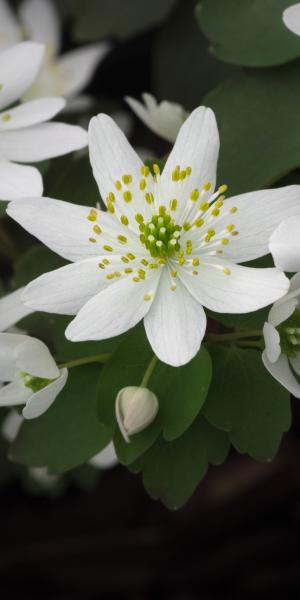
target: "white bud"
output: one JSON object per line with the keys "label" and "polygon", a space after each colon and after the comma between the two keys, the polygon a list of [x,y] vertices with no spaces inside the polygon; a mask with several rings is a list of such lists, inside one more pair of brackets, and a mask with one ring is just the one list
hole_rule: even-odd
{"label": "white bud", "polygon": [[147,388],[134,386],[128,386],[119,391],[116,400],[115,410],[116,412],[116,418],[121,432],[126,442],[130,442],[129,436],[137,433],[143,430],[154,420],[159,408],[158,401],[156,395]]}

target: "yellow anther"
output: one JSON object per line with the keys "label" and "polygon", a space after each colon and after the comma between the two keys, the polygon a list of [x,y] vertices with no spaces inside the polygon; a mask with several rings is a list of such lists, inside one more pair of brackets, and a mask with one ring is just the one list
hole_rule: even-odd
{"label": "yellow anther", "polygon": [[202,211],[206,211],[209,207],[209,203],[207,202],[202,202],[200,205],[199,209]]}
{"label": "yellow anther", "polygon": [[194,189],[191,193],[190,196],[190,200],[194,202],[198,200],[199,196],[199,192],[198,189]]}
{"label": "yellow anther", "polygon": [[102,261],[105,265],[109,265],[110,263],[110,261],[106,258],[105,257]]}
{"label": "yellow anther", "polygon": [[131,183],[132,181],[132,176],[129,174],[124,174],[122,177],[122,179],[123,183],[127,185]]}
{"label": "yellow anther", "polygon": [[235,236],[239,235],[239,232],[238,231],[234,231],[230,234],[233,236]]}
{"label": "yellow anther", "polygon": [[220,210],[216,207],[214,207],[211,211],[211,215],[214,216],[218,216],[220,212]]}
{"label": "yellow anther", "polygon": [[107,199],[107,200],[111,202],[115,202],[115,194],[114,196],[113,192],[109,192]]}
{"label": "yellow anther", "polygon": [[158,268],[158,264],[156,263],[150,263],[149,266],[149,268],[153,269],[157,269]]}
{"label": "yellow anther", "polygon": [[141,281],[139,277],[133,277],[132,281],[133,280],[135,282],[140,282]]}
{"label": "yellow anther", "polygon": [[229,239],[227,238],[223,238],[221,241],[222,245],[226,245],[225,246],[229,244]]}
{"label": "yellow anther", "polygon": [[238,207],[233,207],[231,208],[230,209],[230,213],[236,213],[238,209],[236,208]]}
{"label": "yellow anther", "polygon": [[212,185],[210,182],[206,182],[203,186],[203,189],[207,191],[209,191],[211,189]]}
{"label": "yellow anther", "polygon": [[117,180],[115,183],[115,188],[119,191],[122,189],[122,185],[121,181]]}
{"label": "yellow anther", "polygon": [[182,257],[184,256],[180,257],[178,261],[180,266],[184,265],[186,261],[184,257]]}
{"label": "yellow anther", "polygon": [[142,263],[144,266],[148,266],[149,263],[148,262],[146,259],[141,259],[140,263],[141,261],[141,265]]}
{"label": "yellow anther", "polygon": [[97,240],[94,238],[90,237],[89,240],[91,243],[96,243]]}
{"label": "yellow anther", "polygon": [[192,275],[194,276],[198,275],[198,271],[194,270],[193,272],[192,270]]}
{"label": "yellow anther", "polygon": [[144,295],[144,301],[150,301],[151,299],[151,295],[147,293],[145,294]]}
{"label": "yellow anther", "polygon": [[166,263],[166,260],[164,258],[160,258],[158,261],[158,264],[163,265],[167,264]]}
{"label": "yellow anther", "polygon": [[98,226],[97,224],[93,226],[93,230],[95,234],[96,233],[97,235],[101,234],[102,231],[99,225]]}
{"label": "yellow anther", "polygon": [[223,267],[223,272],[225,275],[229,275],[231,274],[231,270],[227,267],[225,267],[224,269]]}
{"label": "yellow anther", "polygon": [[177,167],[173,170],[172,175],[172,180],[175,182],[179,181],[180,175],[180,168],[179,166],[175,166]]}
{"label": "yellow anther", "polygon": [[115,208],[113,202],[109,201],[107,204],[107,208],[108,212],[110,212],[112,214],[116,213],[115,212]]}
{"label": "yellow anther", "polygon": [[177,207],[177,199],[172,199],[170,202],[170,209],[171,211],[175,211]]}
{"label": "yellow anther", "polygon": [[195,266],[199,266],[200,263],[199,258],[196,257],[192,259],[192,265]]}
{"label": "yellow anther", "polygon": [[179,174],[180,180],[184,180],[185,179],[187,174],[186,171],[187,170],[184,170],[180,171],[180,176]]}
{"label": "yellow anther", "polygon": [[114,278],[115,277],[114,273],[112,273],[107,275],[106,274],[106,279],[110,280]]}
{"label": "yellow anther", "polygon": [[115,277],[119,278],[119,276],[120,278],[122,274],[120,273],[122,272],[114,272]]}
{"label": "yellow anther", "polygon": [[123,214],[120,218],[121,223],[126,226],[128,226],[129,220],[128,222],[128,218],[124,215]]}
{"label": "yellow anther", "polygon": [[192,253],[193,245],[191,240],[187,240],[186,245],[186,252],[188,255]]}
{"label": "yellow anther", "polygon": [[105,265],[102,263],[100,263],[98,264],[99,268],[104,269],[105,269]]}
{"label": "yellow anther", "polygon": [[226,196],[222,195],[220,197],[219,195],[218,202],[221,202],[222,204],[222,206],[225,199],[225,197]]}
{"label": "yellow anther", "polygon": [[88,220],[92,222],[95,221],[96,221],[97,217],[97,211],[93,209],[91,209],[87,217]]}
{"label": "yellow anther", "polygon": [[171,291],[175,291],[177,287],[176,284],[172,284],[170,288]]}
{"label": "yellow anther", "polygon": [[153,166],[153,170],[156,175],[159,175],[160,173],[160,168],[158,164],[154,163]]}
{"label": "yellow anther", "polygon": [[113,248],[112,247],[108,245],[104,245],[103,248],[105,250],[108,252],[112,252],[113,250]]}
{"label": "yellow anther", "polygon": [[160,216],[164,216],[166,212],[166,207],[164,205],[160,205],[159,208],[159,214]]}
{"label": "yellow anther", "polygon": [[134,254],[130,253],[128,253],[127,256],[130,260],[135,260],[135,258],[136,258]]}
{"label": "yellow anther", "polygon": [[189,166],[186,167],[186,172],[187,176],[190,176],[192,172],[192,168]]}
{"label": "yellow anther", "polygon": [[153,203],[154,199],[154,197],[152,193],[148,193],[148,191],[145,195],[145,198],[148,204],[149,204]]}
{"label": "yellow anther", "polygon": [[223,201],[219,199],[215,202],[214,206],[218,208],[222,208],[223,204]]}
{"label": "yellow anther", "polygon": [[127,203],[131,202],[132,198],[132,195],[130,191],[125,191],[123,194],[123,198],[126,203]]}
{"label": "yellow anther", "polygon": [[140,224],[144,222],[144,218],[142,214],[138,213],[135,216],[135,220]]}
{"label": "yellow anther", "polygon": [[6,113],[2,115],[2,119],[5,123],[6,122],[10,121],[12,117],[11,116],[9,113]]}
{"label": "yellow anther", "polygon": [[186,231],[189,231],[191,228],[191,224],[189,222],[185,222],[183,225],[183,229]]}
{"label": "yellow anther", "polygon": [[207,230],[207,234],[211,237],[213,237],[215,234],[216,233],[214,229],[210,228]]}
{"label": "yellow anther", "polygon": [[218,188],[218,192],[221,194],[225,193],[228,189],[228,186],[225,184],[222,185]]}
{"label": "yellow anther", "polygon": [[232,232],[234,230],[235,226],[233,224],[229,224],[230,225],[227,225],[226,229],[228,230],[226,231]]}
{"label": "yellow anther", "polygon": [[196,222],[194,223],[196,227],[200,228],[204,223],[204,220],[202,218],[198,218],[194,221]]}
{"label": "yellow anther", "polygon": [[129,263],[129,259],[125,256],[122,256],[121,259],[124,263]]}
{"label": "yellow anther", "polygon": [[129,274],[133,272],[132,268],[125,268],[124,271],[126,274]]}
{"label": "yellow anther", "polygon": [[141,179],[139,184],[140,190],[143,190],[141,191],[145,190],[145,189],[147,185],[147,183],[145,179]]}
{"label": "yellow anther", "polygon": [[145,279],[146,275],[146,272],[142,269],[138,269],[138,271],[137,271],[140,278],[141,279]]}
{"label": "yellow anther", "polygon": [[173,278],[176,278],[177,276],[177,272],[178,271],[175,270],[171,271],[171,274]]}
{"label": "yellow anther", "polygon": [[141,173],[143,176],[144,177],[148,177],[150,172],[150,170],[148,166],[144,165],[141,168]]}

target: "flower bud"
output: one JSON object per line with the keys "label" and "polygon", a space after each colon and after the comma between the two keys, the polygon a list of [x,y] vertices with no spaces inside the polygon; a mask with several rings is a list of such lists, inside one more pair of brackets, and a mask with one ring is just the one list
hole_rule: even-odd
{"label": "flower bud", "polygon": [[115,409],[117,422],[121,432],[126,442],[130,442],[129,436],[137,433],[145,429],[154,419],[158,411],[159,406],[157,398],[153,392],[146,388],[134,386],[128,386],[119,391],[117,396]]}

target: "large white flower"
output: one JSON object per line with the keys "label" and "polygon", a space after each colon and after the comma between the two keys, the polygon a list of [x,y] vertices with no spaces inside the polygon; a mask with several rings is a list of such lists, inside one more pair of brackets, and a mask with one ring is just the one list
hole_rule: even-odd
{"label": "large white flower", "polygon": [[42,45],[30,42],[23,42],[0,53],[0,200],[12,200],[31,195],[42,195],[43,189],[42,179],[38,170],[32,166],[16,164],[38,162],[56,156],[62,155],[81,148],[87,145],[87,136],[85,130],[80,127],[59,123],[46,123],[65,106],[65,100],[61,98],[46,98],[25,103],[10,109],[8,107],[19,99],[34,80],[39,70],[43,57],[44,49]]}
{"label": "large white flower", "polygon": [[272,306],[266,323],[263,330],[265,342],[265,349],[262,356],[264,364],[271,374],[277,380],[292,393],[295,397],[300,398],[300,384],[297,380],[293,372],[300,376],[300,272],[291,278],[289,292]]}
{"label": "large white flower", "polygon": [[285,219],[276,229],[270,237],[269,248],[274,260],[276,266],[285,271],[293,272],[300,271],[300,217],[290,217],[289,219]]}
{"label": "large white flower", "polygon": [[24,418],[30,419],[40,416],[49,408],[66,383],[68,375],[67,369],[59,370],[47,347],[40,340],[24,335],[9,333],[0,333],[0,382],[7,383],[0,390],[0,406],[7,406],[25,405],[22,412]]}
{"label": "large white flower", "polygon": [[14,44],[22,40],[24,36],[29,40],[47,45],[46,50],[39,74],[34,83],[26,93],[25,98],[29,99],[50,96],[62,96],[68,100],[67,109],[78,110],[84,109],[90,104],[88,96],[79,96],[80,92],[87,86],[97,66],[110,49],[110,44],[106,42],[85,46],[66,53],[61,56],[59,54],[61,43],[61,24],[55,7],[51,0],[25,0],[21,5],[19,11],[19,22],[15,17],[6,0],[0,0],[0,48]]}
{"label": "large white flower", "polygon": [[156,134],[170,142],[174,143],[181,126],[188,116],[189,113],[179,104],[167,101],[158,102],[151,94],[143,93],[142,97],[144,104],[131,97],[125,97],[126,101],[135,114],[141,119],[144,124]]}
{"label": "large white flower", "polygon": [[219,144],[218,130],[213,112],[201,106],[193,112],[183,125],[162,173],[154,166],[155,176],[151,175],[149,168],[143,164],[113,120],[104,114],[93,118],[89,130],[90,158],[101,195],[107,206],[107,212],[50,199],[30,199],[8,205],[8,214],[53,250],[75,263],[39,277],[26,288],[23,298],[27,305],[37,310],[76,315],[65,333],[70,340],[98,340],[115,336],[133,327],[143,318],[147,335],[154,351],[162,361],[176,366],[186,363],[197,353],[206,329],[206,318],[203,306],[217,312],[242,313],[256,310],[280,298],[288,289],[288,279],[278,269],[259,269],[240,266],[236,263],[254,259],[267,253],[270,234],[285,216],[300,215],[300,187],[295,186],[249,193],[224,200],[225,185],[214,192]]}
{"label": "large white flower", "polygon": [[289,29],[294,33],[298,35],[300,35],[300,3],[297,3],[293,5],[284,10],[283,15],[283,19],[284,23],[288,29]]}

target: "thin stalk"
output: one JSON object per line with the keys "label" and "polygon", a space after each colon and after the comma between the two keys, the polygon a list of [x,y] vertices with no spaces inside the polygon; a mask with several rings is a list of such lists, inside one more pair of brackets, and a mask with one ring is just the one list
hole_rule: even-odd
{"label": "thin stalk", "polygon": [[229,342],[241,339],[241,338],[245,339],[253,337],[262,337],[262,330],[244,330],[242,331],[237,331],[230,333],[220,334],[210,333],[206,335],[206,340],[218,343]]}
{"label": "thin stalk", "polygon": [[60,369],[65,368],[71,368],[79,366],[86,364],[97,363],[104,363],[108,361],[112,355],[109,353],[104,354],[94,355],[89,356],[76,359],[60,364],[59,367]]}
{"label": "thin stalk", "polygon": [[140,387],[147,387],[147,385],[153,372],[158,361],[157,357],[154,355],[149,364],[144,374],[143,378],[141,382]]}

